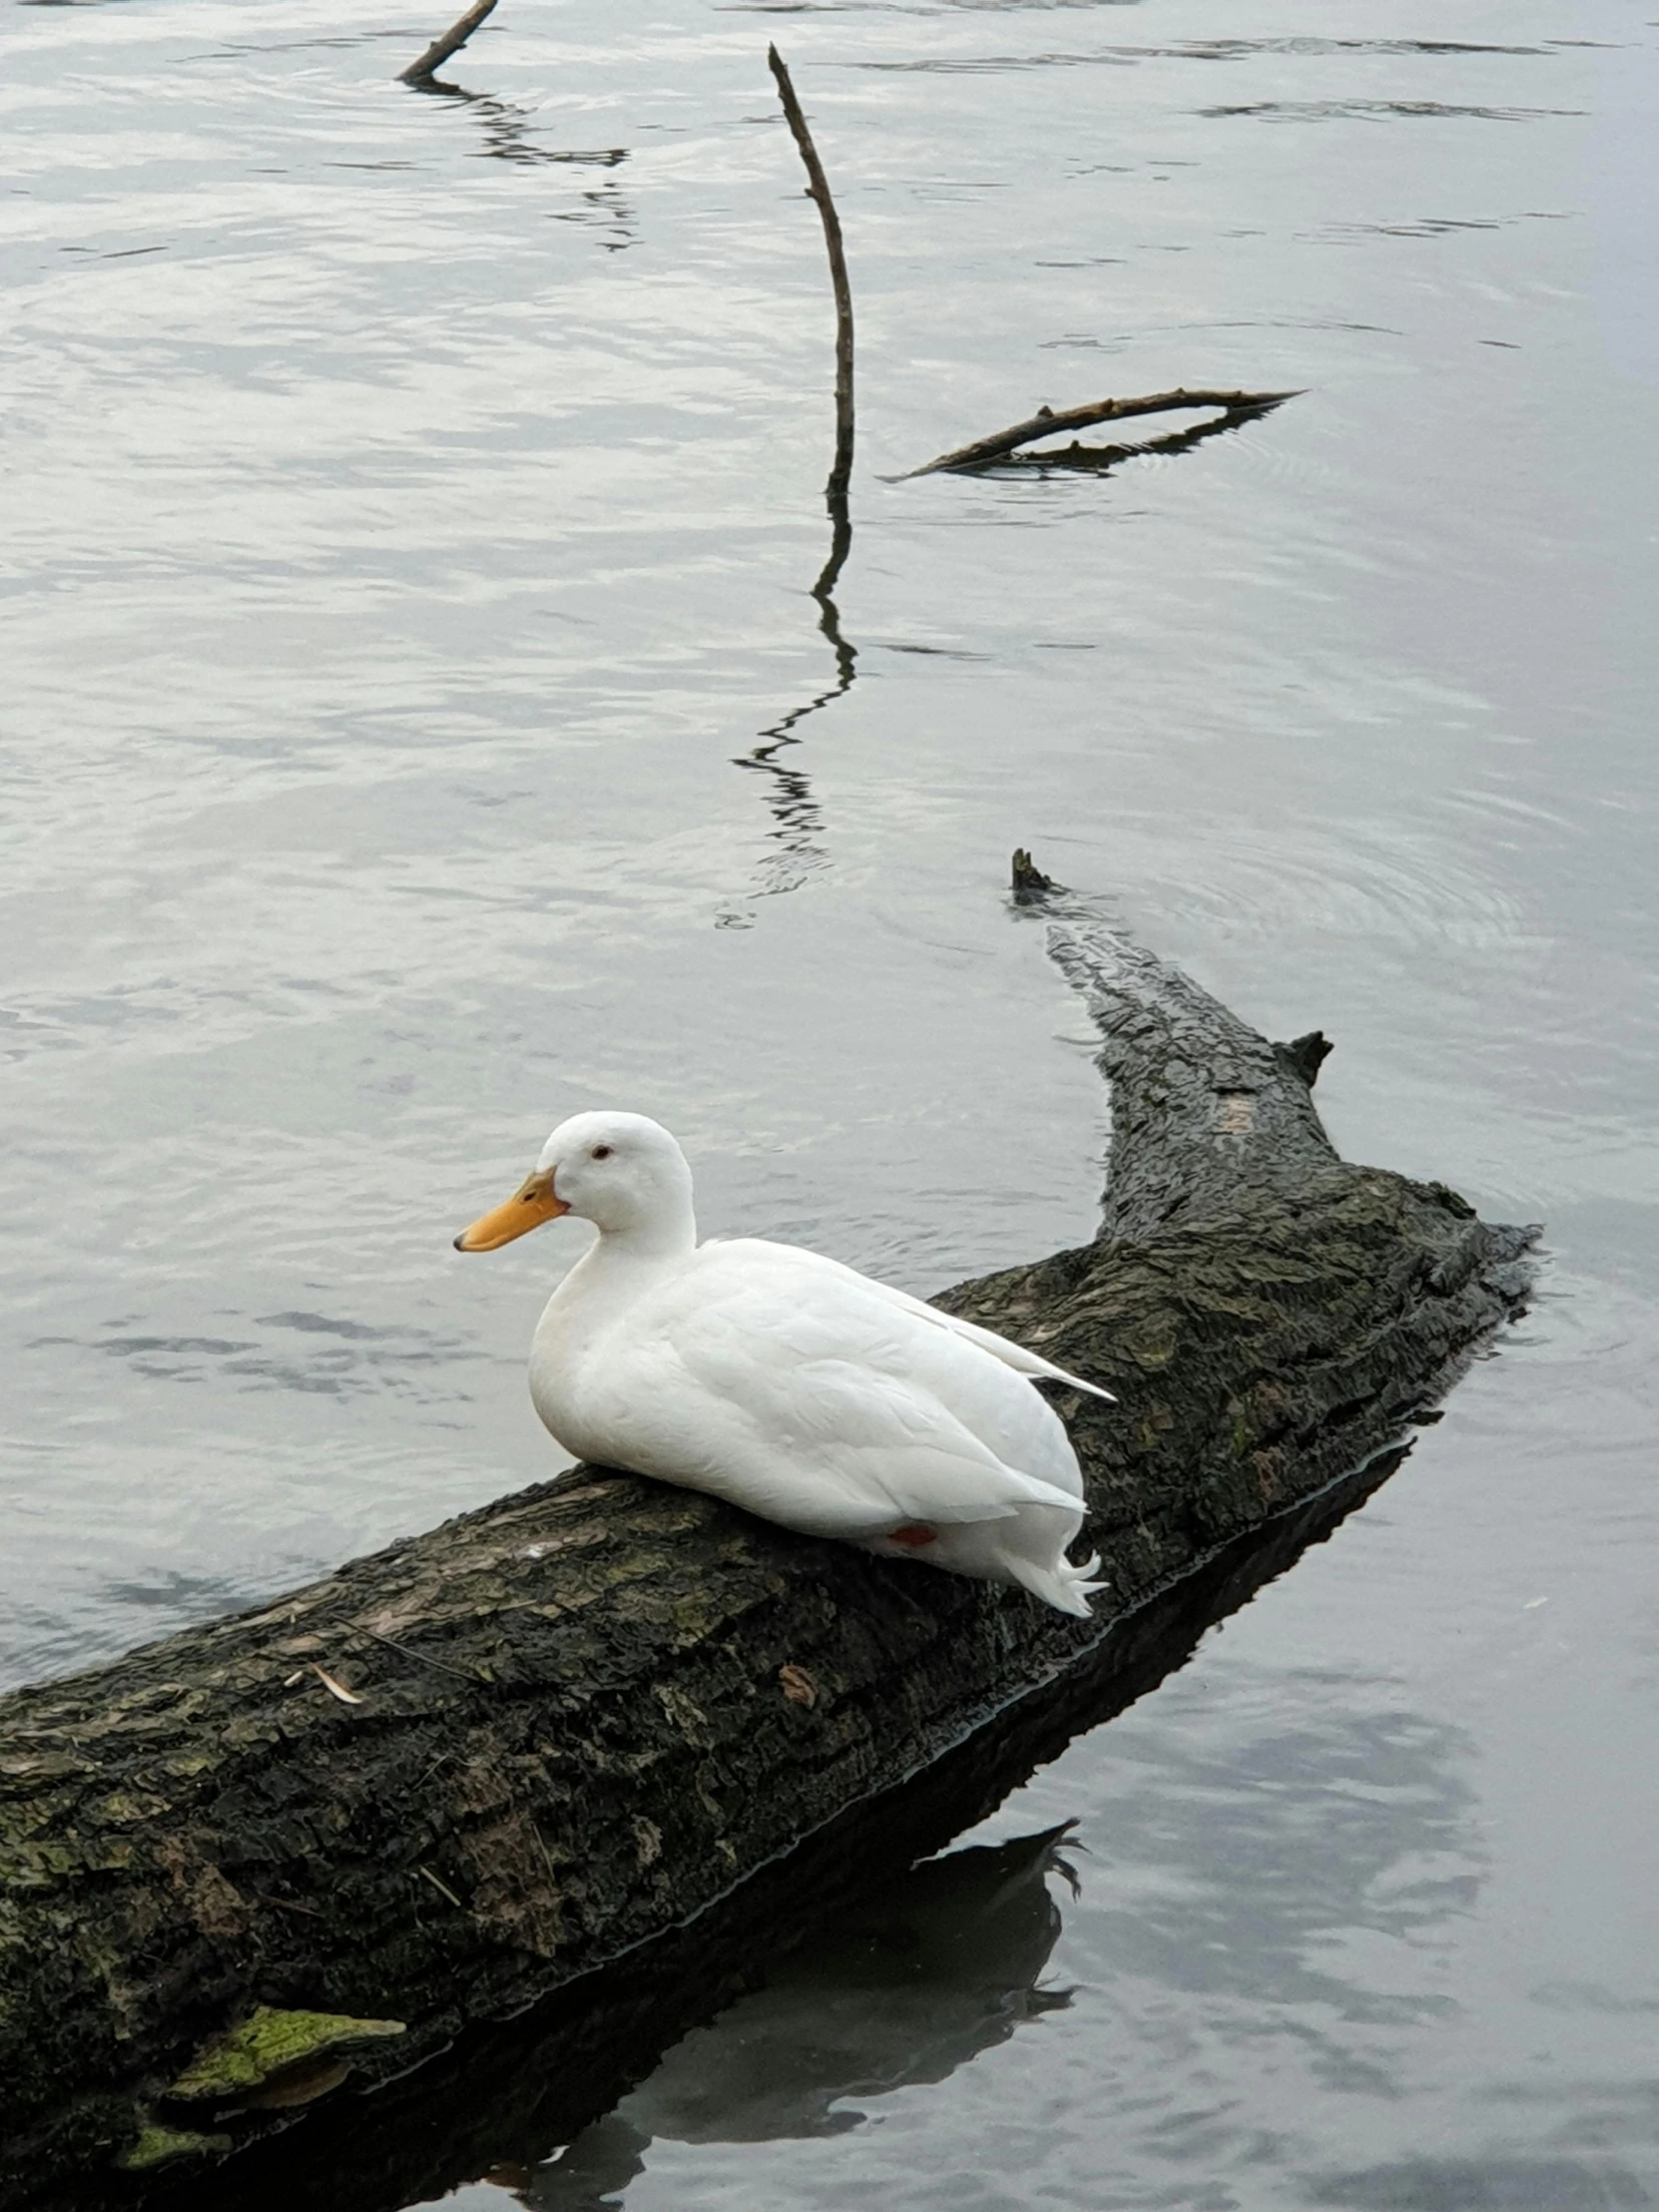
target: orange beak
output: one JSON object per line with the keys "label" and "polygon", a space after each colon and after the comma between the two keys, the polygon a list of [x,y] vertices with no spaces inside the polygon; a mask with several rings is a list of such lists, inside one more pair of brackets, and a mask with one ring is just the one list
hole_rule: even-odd
{"label": "orange beak", "polygon": [[468,1253],[493,1251],[537,1227],[570,1211],[568,1205],[555,1194],[553,1171],[533,1174],[513,1197],[473,1223],[454,1239],[454,1249]]}

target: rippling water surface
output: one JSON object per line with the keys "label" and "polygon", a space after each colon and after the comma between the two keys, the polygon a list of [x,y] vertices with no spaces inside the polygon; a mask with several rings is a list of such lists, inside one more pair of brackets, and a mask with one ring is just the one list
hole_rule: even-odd
{"label": "rippling water surface", "polygon": [[[391,82],[437,22],[328,0],[113,0],[10,8],[4,23],[3,1001],[6,1375],[0,1495],[0,1680],[39,1678],[245,1601],[547,1470],[521,1363],[560,1233],[467,1265],[448,1235],[519,1180],[555,1118],[600,1101],[660,1114],[695,1154],[707,1230],[783,1234],[923,1289],[1087,1235],[1105,1120],[1080,1015],[1000,889],[1016,840],[1275,1035],[1323,1024],[1339,1042],[1319,1095],[1344,1152],[1455,1184],[1493,1218],[1546,1220],[1551,1261],[1540,1303],[1377,1500],[1126,1717],[1072,1747],[974,1841],[1002,1844],[1073,1821],[1074,1898],[1044,1845],[923,1881],[900,1969],[870,1970],[872,1936],[805,1960],[693,2038],[560,2161],[465,2187],[458,2204],[1006,2207],[1598,2207],[1659,2199],[1652,1380],[1659,1288],[1654,856],[1655,26],[1625,0],[1303,0],[654,7],[511,0],[429,93]],[[1032,411],[1177,384],[1303,389],[1271,417],[1103,477],[890,480],[935,452]],[[809,593],[827,554],[830,320],[821,243],[765,68],[769,36],[793,63],[840,201],[859,312],[860,440],[851,550],[829,619]]]}

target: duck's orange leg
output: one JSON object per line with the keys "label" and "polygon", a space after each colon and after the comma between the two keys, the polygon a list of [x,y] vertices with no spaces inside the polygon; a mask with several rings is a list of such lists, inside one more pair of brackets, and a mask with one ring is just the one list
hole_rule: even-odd
{"label": "duck's orange leg", "polygon": [[933,1542],[937,1531],[930,1525],[919,1523],[902,1524],[888,1532],[889,1539],[909,1548],[919,1549]]}

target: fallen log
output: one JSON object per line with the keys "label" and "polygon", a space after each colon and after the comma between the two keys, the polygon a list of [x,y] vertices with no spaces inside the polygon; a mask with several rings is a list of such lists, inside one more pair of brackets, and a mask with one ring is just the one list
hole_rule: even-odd
{"label": "fallen log", "polygon": [[86,2204],[99,2174],[163,2175],[213,2160],[345,2079],[378,2080],[706,1913],[782,1855],[992,1725],[1024,1695],[1065,1676],[1177,1577],[1390,1449],[1526,1296],[1525,1232],[1489,1228],[1448,1190],[1339,1160],[1309,1095],[1324,1039],[1278,1047],[1025,864],[1015,894],[1051,915],[1050,947],[1100,1023],[1115,1126],[1102,1229],[1091,1245],[956,1288],[940,1303],[1023,1339],[1116,1391],[1116,1407],[1061,1397],[1087,1476],[1091,1529],[1113,1587],[1092,1623],[1069,1620],[1016,1593],[798,1537],[694,1494],[587,1467],[397,1544],[253,1612],[175,1636],[95,1671],[0,1699],[0,2205],[34,2203],[60,2184]]}
{"label": "fallen log", "polygon": [[[535,2203],[534,2170],[559,2151],[562,2189],[583,2144],[613,2132],[606,2118],[689,2028],[710,2020],[799,1951],[869,1957],[869,1917],[906,1913],[909,1871],[986,1815],[1077,1734],[1105,1722],[1187,1662],[1203,1634],[1334,1530],[1394,1469],[1403,1445],[1231,1545],[1123,1618],[1073,1666],[1004,1707],[984,1728],[895,1788],[860,1801],[709,1909],[599,1972],[578,1978],[512,2021],[475,2027],[428,2064],[369,2093],[335,2096],[278,2139],[260,2137],[257,2152],[182,2180],[152,2212],[402,2212],[486,2176]],[[985,1921],[968,1903],[949,1949],[983,1964]],[[936,2080],[940,2037],[922,2022],[917,2042],[926,2080]],[[585,2175],[593,2201],[611,2201],[629,2174]],[[1012,1987],[997,2015],[1005,2029],[1023,1992]],[[867,2071],[900,2086],[887,2052]],[[842,2055],[832,2035],[827,2059]]]}

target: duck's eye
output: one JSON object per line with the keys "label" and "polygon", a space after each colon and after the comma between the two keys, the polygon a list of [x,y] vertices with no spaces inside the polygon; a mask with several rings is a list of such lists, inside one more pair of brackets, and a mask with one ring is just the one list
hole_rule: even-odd
{"label": "duck's eye", "polygon": [[592,1148],[590,1157],[596,1161],[607,1159],[612,1155],[613,1148],[607,1144],[602,1144]]}

